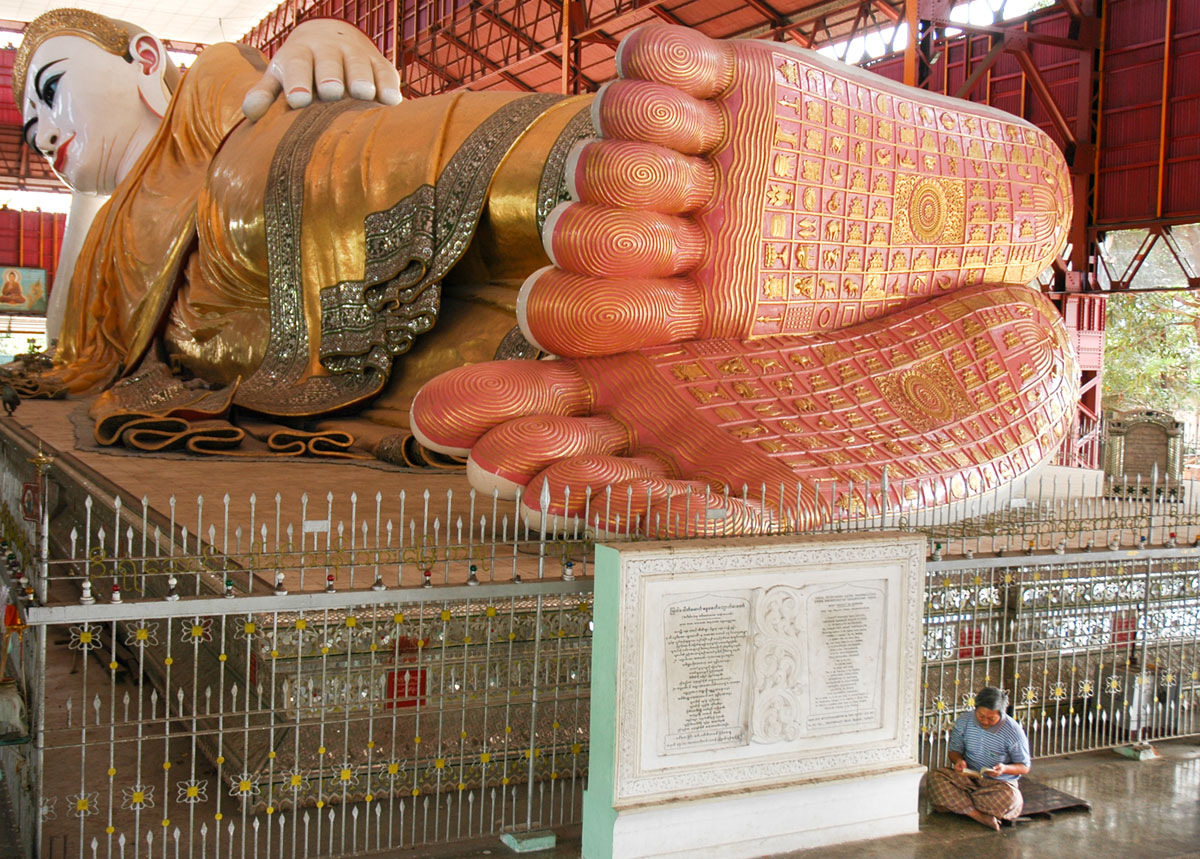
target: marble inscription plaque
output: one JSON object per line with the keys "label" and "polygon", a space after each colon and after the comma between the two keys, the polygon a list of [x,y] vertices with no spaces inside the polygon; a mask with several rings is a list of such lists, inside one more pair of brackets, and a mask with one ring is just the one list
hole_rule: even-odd
{"label": "marble inscription plaque", "polygon": [[[750,793],[763,786],[786,786],[895,770],[897,766],[917,768],[917,705],[925,544],[922,535],[884,533],[718,539],[597,547],[596,612],[593,664],[616,673],[616,686],[598,691],[593,677],[593,761],[609,761],[604,743],[613,735],[613,782],[602,781],[597,763],[588,791],[605,810],[644,808],[650,803]],[[607,715],[615,705],[615,724]]]}
{"label": "marble inscription plaque", "polygon": [[823,589],[809,598],[807,624],[809,634],[810,670],[806,728],[809,733],[840,732],[881,727],[883,717],[880,693],[882,682],[884,627],[886,612],[885,583],[857,584]]}
{"label": "marble inscription plaque", "polygon": [[707,594],[668,604],[665,613],[666,708],[667,722],[662,752],[669,755],[748,745],[747,687],[751,605],[749,600],[738,595]]}

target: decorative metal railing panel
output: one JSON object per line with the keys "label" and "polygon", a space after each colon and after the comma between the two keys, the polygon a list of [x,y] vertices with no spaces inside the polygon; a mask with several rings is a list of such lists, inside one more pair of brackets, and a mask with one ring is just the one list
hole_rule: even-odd
{"label": "decorative metal railing panel", "polygon": [[166,842],[186,856],[340,856],[463,839],[500,831],[577,822],[587,771],[591,604],[585,587],[556,594],[500,594],[491,586],[476,599],[418,592],[416,600],[393,591],[373,603],[314,609],[257,610],[271,601],[308,602],[306,595],[203,601],[204,614],[189,616],[187,602],[130,605],[103,620],[49,624],[46,670],[50,682],[70,687],[48,697],[41,733],[43,844],[66,846],[68,855],[157,855]]}
{"label": "decorative metal railing panel", "polygon": [[1200,551],[1193,548],[951,561],[930,564],[926,597],[922,729],[922,757],[931,766],[945,761],[950,728],[958,715],[973,706],[973,692],[985,684],[1005,688],[1014,704],[1014,716],[1025,728],[1035,757],[1069,753],[1147,739],[1200,733]]}
{"label": "decorative metal railing panel", "polygon": [[[4,753],[4,766],[24,766],[41,814],[25,812],[23,837],[36,838],[43,856],[338,856],[439,844],[509,830],[577,822],[587,771],[593,529],[587,516],[532,528],[515,502],[455,491],[287,498],[172,496],[159,508],[104,485],[67,457],[40,463],[28,439],[4,439],[0,523],[12,560],[0,565],[0,583],[27,590],[20,670],[35,741]],[[1135,739],[1196,734],[1200,655],[1200,519],[1192,486],[1125,486],[1065,478],[919,513],[892,501],[907,496],[905,484],[738,488],[739,500],[804,495],[836,514],[828,530],[902,530],[924,532],[931,546],[924,641],[922,756],[930,765],[943,761],[949,728],[981,684],[1007,688],[1038,756],[1105,747]],[[663,536],[691,502],[676,498],[607,540]],[[589,510],[629,510],[629,500],[601,490],[590,494]]]}

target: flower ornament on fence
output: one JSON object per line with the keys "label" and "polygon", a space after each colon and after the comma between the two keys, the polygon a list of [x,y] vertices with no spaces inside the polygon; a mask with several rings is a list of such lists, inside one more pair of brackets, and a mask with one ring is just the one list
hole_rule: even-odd
{"label": "flower ornament on fence", "polygon": [[286,772],[282,775],[283,783],[283,787],[288,790],[301,793],[305,793],[310,790],[311,784],[306,773],[298,769]]}
{"label": "flower ornament on fence", "polygon": [[83,818],[99,813],[98,792],[80,792],[82,793],[67,797],[68,806],[72,809],[71,813],[76,817]]}
{"label": "flower ornament on fence", "polygon": [[126,645],[142,648],[148,646],[156,646],[158,642],[157,632],[159,624],[152,622],[141,621],[129,629],[126,638]]}
{"label": "flower ornament on fence", "polygon": [[358,786],[360,780],[355,771],[354,764],[348,759],[343,761],[339,768],[336,771],[336,787],[343,790],[350,790]]}
{"label": "flower ornament on fence", "polygon": [[406,773],[406,762],[390,761],[383,768],[382,776],[392,783],[405,777]]}
{"label": "flower ornament on fence", "polygon": [[247,799],[260,793],[260,789],[258,783],[258,776],[244,771],[233,783],[230,790],[230,796]]}
{"label": "flower ornament on fence", "polygon": [[97,627],[86,622],[81,625],[70,627],[70,636],[69,649],[86,652],[99,646],[100,644]]}
{"label": "flower ornament on fence", "polygon": [[195,804],[207,801],[207,780],[201,780],[191,779],[189,780],[181,781],[177,783],[177,802],[189,804]]}
{"label": "flower ornament on fence", "polygon": [[182,629],[181,642],[196,644],[212,641],[213,618],[209,617],[195,617],[190,624],[184,624]]}
{"label": "flower ornament on fence", "polygon": [[138,783],[132,786],[124,788],[122,792],[122,808],[138,811],[155,805],[153,797],[154,787]]}

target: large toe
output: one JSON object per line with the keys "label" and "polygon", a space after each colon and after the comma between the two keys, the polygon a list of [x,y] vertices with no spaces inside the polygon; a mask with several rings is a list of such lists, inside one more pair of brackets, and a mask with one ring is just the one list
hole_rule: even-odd
{"label": "large toe", "polygon": [[517,312],[518,323],[529,340],[550,353],[570,357],[615,354],[650,346],[698,339],[705,326],[700,292],[694,281],[687,278],[599,278],[546,267],[529,276],[518,295]]}
{"label": "large toe", "polygon": [[412,404],[411,429],[421,445],[442,453],[464,456],[487,431],[510,419],[530,415],[578,416],[588,414],[591,406],[591,389],[570,361],[527,361],[515,360],[490,362],[457,368],[437,377],[421,388]]}
{"label": "large toe", "polygon": [[657,24],[645,26],[632,33],[622,41],[615,60],[620,77],[660,82],[682,90],[697,98],[709,98],[722,92],[732,83],[735,70],[735,57],[731,42],[713,40],[690,28]]}
{"label": "large toe", "polygon": [[501,497],[512,498],[538,474],[560,460],[586,456],[607,456],[624,453],[630,442],[627,429],[620,423],[606,416],[579,418],[539,415],[508,421],[487,432],[473,447],[467,465],[468,476],[474,488],[488,492],[498,490]]}

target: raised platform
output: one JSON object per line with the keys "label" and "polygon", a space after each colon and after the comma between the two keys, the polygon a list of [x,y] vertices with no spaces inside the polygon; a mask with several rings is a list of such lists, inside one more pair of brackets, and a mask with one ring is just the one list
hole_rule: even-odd
{"label": "raised platform", "polygon": [[[119,495],[126,511],[142,512],[143,499],[153,521],[156,513],[162,542],[174,522],[177,543],[186,527],[191,555],[197,532],[211,548],[226,554],[262,548],[264,526],[268,550],[285,543],[307,548],[380,546],[411,547],[423,541],[425,545],[511,543],[517,528],[512,501],[493,504],[491,498],[473,497],[464,472],[406,469],[375,461],[324,460],[283,457],[269,461],[174,454],[134,454],[77,448],[72,415],[82,407],[81,401],[26,400],[12,417],[0,417],[0,433],[7,426],[20,435],[32,434],[56,460],[50,478],[103,500]],[[514,563],[523,577],[538,575],[527,550],[500,561],[491,557],[479,571],[480,579],[510,580]],[[470,565],[463,563],[434,564],[433,584],[466,583]],[[334,571],[336,588],[368,586],[373,575],[350,565]],[[285,585],[290,591],[324,589],[326,573],[300,576],[289,570]],[[423,579],[418,563],[402,565],[401,580],[389,575],[387,585],[421,586]],[[52,488],[52,512],[63,507]],[[480,518],[485,518],[486,535],[479,536]],[[86,511],[75,510],[75,519],[87,518]],[[248,584],[238,577],[238,589]],[[67,535],[56,535],[66,545]]]}

